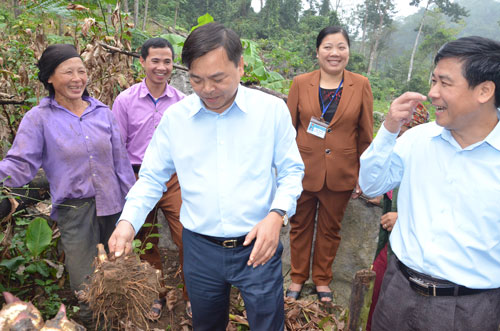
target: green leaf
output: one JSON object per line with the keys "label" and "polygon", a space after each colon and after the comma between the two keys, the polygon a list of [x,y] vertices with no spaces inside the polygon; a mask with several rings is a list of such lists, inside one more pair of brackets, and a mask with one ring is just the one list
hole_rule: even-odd
{"label": "green leaf", "polygon": [[36,265],[32,263],[33,264],[29,264],[26,268],[25,271],[28,273],[33,274],[37,272],[37,270]]}
{"label": "green leaf", "polygon": [[149,242],[145,244],[147,245],[146,246],[145,249],[148,250],[152,248],[153,248],[153,244]]}
{"label": "green leaf", "polygon": [[141,240],[137,239],[134,239],[132,243],[132,248],[135,249],[140,247],[141,245]]}
{"label": "green leaf", "polygon": [[190,32],[191,32],[197,28],[201,26],[214,21],[214,19],[209,13],[205,13],[207,14],[201,16],[197,18],[198,25],[195,26],[191,28]]}
{"label": "green leaf", "polygon": [[11,259],[5,259],[0,262],[0,266],[3,266],[12,271],[17,270],[18,267],[25,262],[25,258],[22,256],[18,256]]}
{"label": "green leaf", "polygon": [[266,80],[268,77],[268,73],[265,67],[264,66],[260,66],[260,67],[255,68],[253,74],[260,80]]}
{"label": "green leaf", "polygon": [[26,244],[33,257],[36,258],[48,247],[51,241],[52,237],[52,230],[48,225],[46,220],[38,217],[33,220],[29,225],[26,234]]}
{"label": "green leaf", "polygon": [[48,266],[42,261],[38,261],[35,263],[37,272],[41,274],[41,275],[45,277],[49,277],[50,275],[50,270]]}
{"label": "green leaf", "polygon": [[175,34],[164,34],[159,36],[169,41],[172,44],[176,58],[180,56],[182,52],[182,48],[184,44],[186,38],[182,36]]}
{"label": "green leaf", "polygon": [[272,71],[268,71],[269,77],[267,80],[267,82],[272,83],[270,82],[282,81],[284,80],[283,76],[277,72]]}

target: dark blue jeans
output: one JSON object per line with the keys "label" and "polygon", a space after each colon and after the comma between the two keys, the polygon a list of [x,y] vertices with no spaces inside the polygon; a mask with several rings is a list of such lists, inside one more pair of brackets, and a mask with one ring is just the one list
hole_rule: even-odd
{"label": "dark blue jeans", "polygon": [[281,257],[283,247],[280,241],[274,256],[265,265],[254,268],[246,264],[254,244],[233,248],[224,248],[191,231],[184,229],[183,234],[184,260],[184,275],[189,297],[191,301],[193,314],[193,327],[195,331],[210,330],[210,331],[225,330],[229,320],[229,300],[231,285],[239,289],[244,301],[248,320],[252,331],[282,331],[284,327],[284,307],[283,284]]}

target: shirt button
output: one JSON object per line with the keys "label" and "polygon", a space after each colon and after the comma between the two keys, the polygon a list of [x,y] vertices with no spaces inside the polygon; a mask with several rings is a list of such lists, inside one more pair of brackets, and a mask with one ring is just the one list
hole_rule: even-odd
{"label": "shirt button", "polygon": [[220,141],[220,145],[224,145],[224,141]]}
{"label": "shirt button", "polygon": [[97,176],[95,175],[97,174],[92,174],[93,177]]}
{"label": "shirt button", "polygon": [[93,159],[93,157],[94,156],[90,155],[90,159]]}
{"label": "shirt button", "polygon": [[331,128],[328,128],[327,131],[327,133],[330,133],[332,131]]}
{"label": "shirt button", "polygon": [[85,136],[85,139],[89,139],[89,137],[87,136]]}
{"label": "shirt button", "polygon": [[330,154],[331,152],[331,150],[330,149],[326,149],[325,152],[326,154]]}

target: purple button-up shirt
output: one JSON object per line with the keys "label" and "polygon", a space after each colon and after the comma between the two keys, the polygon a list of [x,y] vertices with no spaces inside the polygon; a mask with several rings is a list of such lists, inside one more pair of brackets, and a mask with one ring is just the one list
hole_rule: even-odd
{"label": "purple button-up shirt", "polygon": [[144,79],[141,83],[137,83],[119,94],[116,98],[112,107],[112,110],[120,126],[120,131],[125,142],[131,164],[137,165],[141,164],[147,147],[153,136],[153,134],[167,108],[184,98],[185,94],[173,87],[167,84],[165,90],[161,96],[156,100],[151,95]]}
{"label": "purple button-up shirt", "polygon": [[[124,145],[121,139],[117,122],[107,106],[90,97],[82,97],[90,104],[80,117],[61,106],[52,98],[46,97],[38,105],[27,112],[22,120],[12,147],[5,158],[0,163],[0,179],[11,176],[4,181],[4,185],[18,187],[26,184],[32,180],[40,167],[44,168],[50,187],[53,205],[61,204],[65,199],[95,197],[98,216],[112,215],[121,211],[125,201],[125,195],[136,180]],[[54,209],[51,216],[56,217]]]}

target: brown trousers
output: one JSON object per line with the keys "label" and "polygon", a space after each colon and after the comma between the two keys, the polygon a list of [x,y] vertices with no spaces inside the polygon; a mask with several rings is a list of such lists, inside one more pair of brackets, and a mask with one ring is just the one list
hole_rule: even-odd
{"label": "brown trousers", "polygon": [[[158,223],[157,215],[158,209],[161,209],[168,223],[172,239],[178,248],[179,252],[179,260],[181,271],[182,282],[184,283],[184,275],[182,270],[183,262],[183,257],[182,234],[183,227],[179,220],[180,208],[182,203],[180,186],[176,174],[174,174],[167,184],[167,190],[147,217],[145,222],[154,225]],[[159,242],[157,226],[142,227],[136,236],[142,243],[142,247],[145,247],[147,243],[152,243],[153,247],[147,250],[141,255],[141,259],[148,262],[157,269],[162,271],[162,260],[158,246]],[[183,295],[185,300],[189,300],[185,285],[183,288]]]}
{"label": "brown trousers", "polygon": [[310,268],[310,261],[313,241],[315,217],[317,211],[317,217],[316,238],[314,244],[314,252],[312,264],[312,280],[316,286],[328,286],[332,279],[332,272],[331,267],[335,257],[340,241],[340,235],[341,223],[352,191],[345,191],[337,192],[331,191],[325,186],[318,192],[303,191],[297,203],[296,214],[290,219],[291,278],[294,283],[302,284],[309,278]]}

